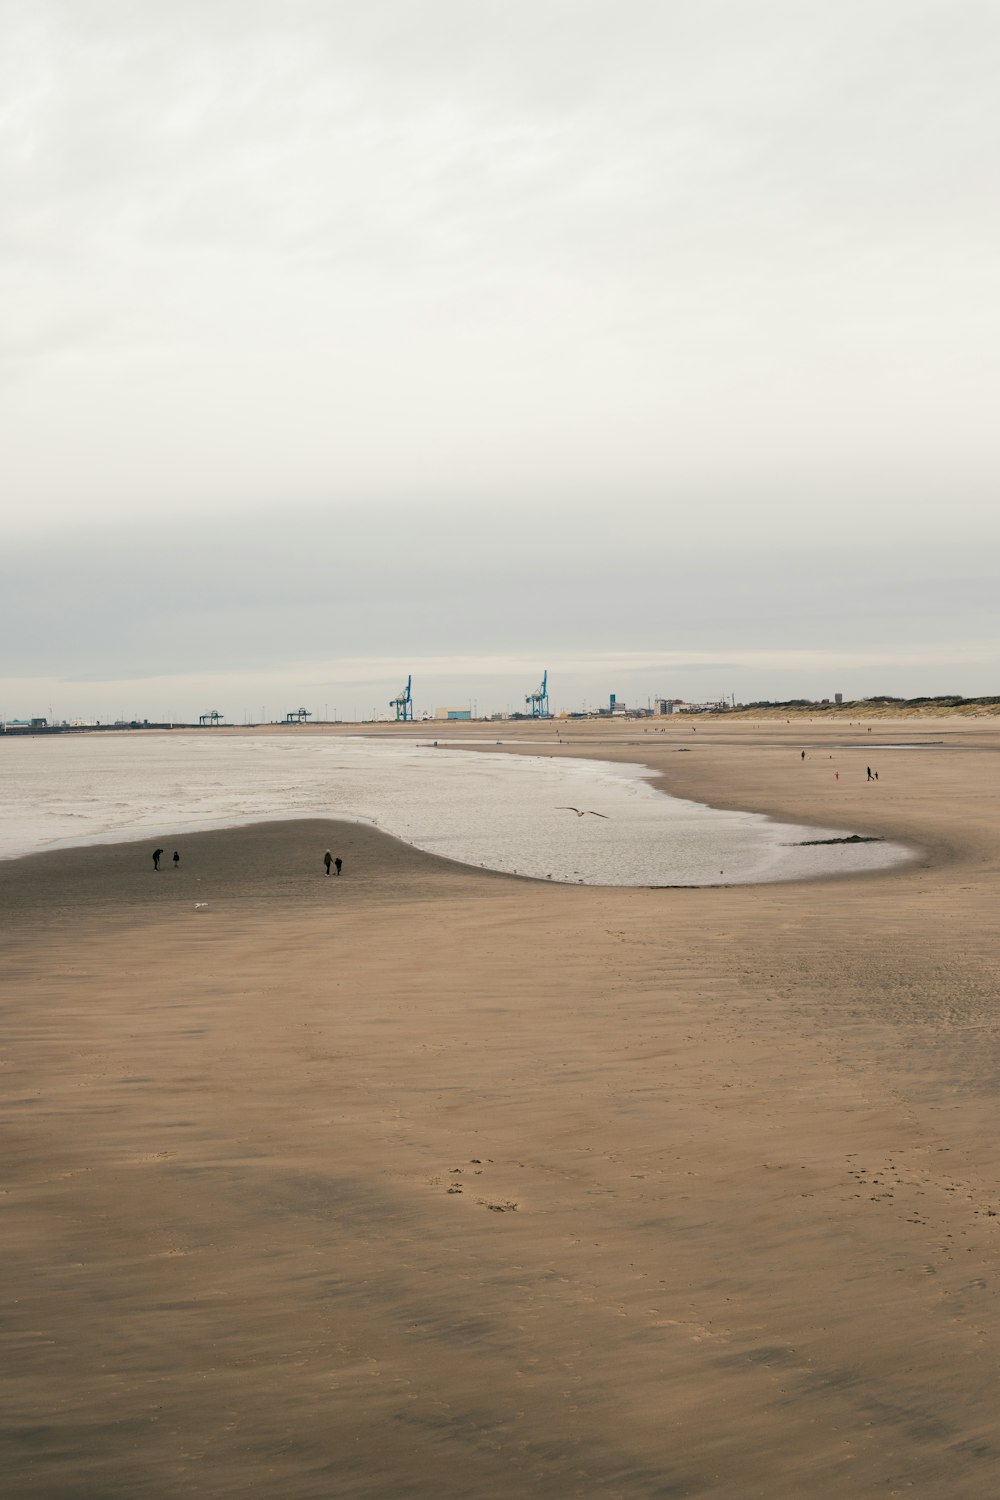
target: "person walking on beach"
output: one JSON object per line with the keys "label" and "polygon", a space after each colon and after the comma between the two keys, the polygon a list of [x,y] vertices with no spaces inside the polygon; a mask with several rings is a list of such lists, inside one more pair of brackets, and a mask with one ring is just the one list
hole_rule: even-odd
{"label": "person walking on beach", "polygon": [[159,870],[160,866],[160,858],[165,851],[161,848],[157,848],[153,853],[152,858],[153,860],[154,870]]}
{"label": "person walking on beach", "polygon": [[326,876],[329,876],[331,867],[333,860],[331,853],[328,849],[324,856],[323,862],[325,867],[325,872]]}
{"label": "person walking on beach", "polygon": [[801,752],[801,759],[803,762],[806,757],[806,753],[804,749]]}
{"label": "person walking on beach", "polygon": [[871,781],[874,779],[872,771],[870,766],[866,767],[867,773],[867,780]]}
{"label": "person walking on beach", "polygon": [[174,865],[175,871],[179,866],[180,862],[180,858],[179,851],[175,850],[172,857],[173,867]]}
{"label": "person walking on beach", "polygon": [[342,858],[338,856],[334,861],[337,876],[340,877],[343,864]]}

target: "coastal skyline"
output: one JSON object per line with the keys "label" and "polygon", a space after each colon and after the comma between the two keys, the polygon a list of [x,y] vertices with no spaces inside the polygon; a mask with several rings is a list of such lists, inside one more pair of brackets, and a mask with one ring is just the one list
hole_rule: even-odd
{"label": "coastal skyline", "polygon": [[450,702],[516,709],[547,665],[559,707],[661,695],[699,699],[991,693],[1000,679],[996,489],[1000,473],[990,403],[996,359],[1000,15],[990,5],[709,3],[694,10],[660,4],[404,5],[178,3],[167,13],[113,1],[99,7],[5,2],[0,160],[8,226],[0,251],[4,519],[0,523],[0,709],[9,715],[192,717],[217,706],[236,722],[251,705],[377,708],[414,671],[424,708]]}

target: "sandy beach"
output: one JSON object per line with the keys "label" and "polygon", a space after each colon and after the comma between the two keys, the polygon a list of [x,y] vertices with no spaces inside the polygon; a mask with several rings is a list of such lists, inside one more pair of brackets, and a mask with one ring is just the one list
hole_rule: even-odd
{"label": "sandy beach", "polygon": [[[699,720],[665,725],[555,725],[518,726],[509,753],[581,754],[648,764],[675,795],[909,842],[920,857],[897,874],[710,890],[594,889],[524,881],[448,863],[358,825],[298,821],[183,837],[181,869],[153,872],[146,842],[72,850],[0,864],[3,1081],[2,1469],[5,1495],[53,1500],[267,1496],[282,1500],[563,1500],[572,1496],[632,1500],[863,1500],[876,1496],[985,1500],[1000,1492],[1000,1179],[997,891],[1000,868],[1000,724],[938,718],[895,726]],[[326,847],[346,861],[341,879],[322,874]]]}

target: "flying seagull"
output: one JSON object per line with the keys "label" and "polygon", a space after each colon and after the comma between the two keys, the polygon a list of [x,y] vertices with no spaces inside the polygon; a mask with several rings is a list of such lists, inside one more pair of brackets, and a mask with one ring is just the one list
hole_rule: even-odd
{"label": "flying seagull", "polygon": [[572,810],[579,818],[587,814],[607,819],[607,815],[602,814],[593,810],[582,810],[573,806],[560,806],[555,810]]}

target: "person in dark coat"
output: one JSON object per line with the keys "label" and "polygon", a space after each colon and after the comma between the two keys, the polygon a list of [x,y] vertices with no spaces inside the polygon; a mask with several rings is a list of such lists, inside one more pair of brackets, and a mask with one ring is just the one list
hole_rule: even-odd
{"label": "person in dark coat", "polygon": [[180,860],[180,856],[179,851],[175,850],[173,854],[172,859],[175,870],[179,867]]}
{"label": "person in dark coat", "polygon": [[343,864],[342,858],[338,856],[334,862],[337,876],[340,876]]}
{"label": "person in dark coat", "polygon": [[333,863],[331,852],[327,850],[324,856],[323,862],[325,867],[325,872],[326,876],[329,876],[332,863]]}
{"label": "person in dark coat", "polygon": [[154,870],[159,870],[160,866],[160,859],[164,851],[162,848],[157,848],[153,853],[152,858],[153,860]]}

